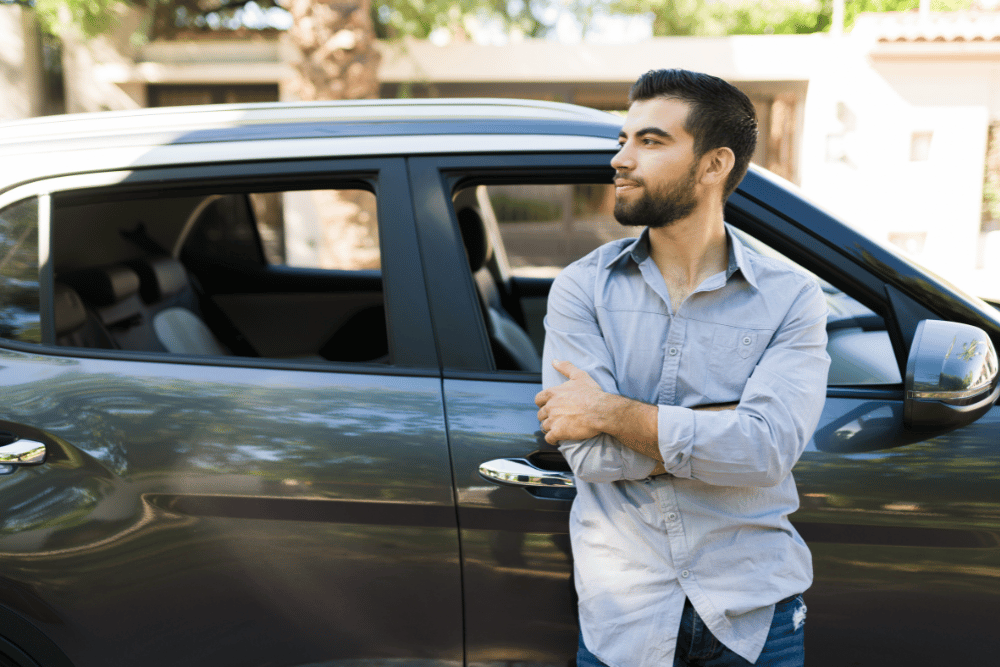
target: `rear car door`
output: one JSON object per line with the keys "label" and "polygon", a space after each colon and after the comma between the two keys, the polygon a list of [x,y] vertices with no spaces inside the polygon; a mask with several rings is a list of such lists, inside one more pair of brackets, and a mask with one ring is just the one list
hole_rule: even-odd
{"label": "rear car door", "polygon": [[[903,372],[917,323],[925,319],[965,320],[998,337],[997,324],[913,266],[906,270],[869,241],[758,175],[751,174],[731,200],[726,215],[758,252],[776,252],[822,279],[830,307],[831,355],[837,358],[818,432],[795,470],[802,508],[791,518],[813,550],[816,583],[808,593],[810,664],[936,664],[947,655],[984,663],[999,647],[989,640],[990,609],[1000,602],[999,494],[1000,461],[995,454],[998,408],[962,429],[913,431],[903,427]],[[502,255],[480,269],[467,236],[466,208],[479,208],[488,230],[503,216],[499,208],[518,208],[506,232],[492,235],[512,256],[580,256],[587,251],[574,245],[581,236],[592,235],[592,247],[604,241],[602,227],[585,219],[591,197],[584,186],[610,182],[609,153],[576,155],[451,157],[410,161],[411,179],[424,195],[416,207],[425,256],[434,248],[440,260],[426,268],[432,311],[441,344],[445,391],[463,555],[467,658],[470,665],[510,659],[535,664],[564,664],[573,660],[576,647],[576,615],[567,527],[573,490],[559,487],[495,484],[479,474],[481,464],[499,459],[521,459],[517,473],[533,484],[566,467],[539,432],[534,399],[541,376],[519,364],[499,340],[496,308],[482,282],[493,282],[505,311],[539,346],[548,260],[519,274],[504,273]],[[553,195],[535,196],[545,183],[569,185],[573,196],[551,215],[543,209],[561,204]],[[493,214],[466,193],[484,184],[492,193]]]}
{"label": "rear car door", "polygon": [[[0,652],[26,666],[55,655],[76,665],[291,665],[408,661],[455,665],[463,660],[459,554],[439,372],[402,159],[260,163],[96,174],[30,184],[0,196],[3,242],[0,360],[0,438],[41,443],[46,457],[41,465],[0,465],[0,552],[4,573],[0,594],[0,629],[7,643]],[[325,191],[349,186],[370,192],[377,203],[379,268],[358,273],[248,265],[245,257],[205,252],[185,266],[205,322],[226,321],[230,328],[209,333],[227,354],[173,352],[130,346],[133,340],[157,340],[162,310],[142,292],[128,297],[138,310],[127,318],[111,321],[125,301],[73,308],[60,301],[94,275],[120,275],[152,258],[185,259],[183,240],[200,226],[211,201],[263,192]],[[378,306],[355,325],[366,328],[324,349],[354,314]],[[358,349],[367,339],[382,340],[383,354]],[[76,329],[66,329],[67,310],[82,313]],[[268,273],[284,276],[281,289],[266,280]],[[265,304],[260,317],[247,316],[254,303]],[[240,354],[240,340],[253,350]]]}

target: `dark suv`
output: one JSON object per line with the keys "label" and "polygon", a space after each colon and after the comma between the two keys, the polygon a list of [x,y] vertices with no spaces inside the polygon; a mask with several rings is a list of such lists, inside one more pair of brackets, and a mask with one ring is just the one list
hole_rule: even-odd
{"label": "dark suv", "polygon": [[[535,417],[546,294],[559,266],[626,232],[610,219],[609,192],[620,117],[566,105],[496,99],[206,107],[42,119],[0,127],[0,665],[348,667],[567,665],[575,659],[576,617],[567,522],[574,482],[558,452],[544,443]],[[990,664],[1000,652],[994,617],[1000,601],[1000,466],[996,354],[1000,325],[997,313],[816,208],[779,180],[755,168],[728,202],[726,217],[750,249],[782,258],[816,274],[828,295],[831,367],[828,396],[819,429],[794,472],[802,501],[792,520],[814,552],[815,584],[807,593],[809,662],[812,666]]]}

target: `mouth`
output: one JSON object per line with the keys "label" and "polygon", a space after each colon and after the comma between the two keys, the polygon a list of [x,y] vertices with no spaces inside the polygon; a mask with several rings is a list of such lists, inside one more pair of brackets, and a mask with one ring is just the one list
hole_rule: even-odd
{"label": "mouth", "polygon": [[639,187],[639,182],[622,179],[616,179],[614,182],[615,190],[616,194],[619,194],[630,191]]}

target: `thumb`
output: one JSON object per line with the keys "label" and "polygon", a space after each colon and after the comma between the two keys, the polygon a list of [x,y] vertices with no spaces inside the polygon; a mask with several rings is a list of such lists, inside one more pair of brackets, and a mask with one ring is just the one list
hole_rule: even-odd
{"label": "thumb", "polygon": [[552,364],[555,369],[568,378],[571,377],[573,372],[578,370],[572,362],[561,360],[553,360]]}

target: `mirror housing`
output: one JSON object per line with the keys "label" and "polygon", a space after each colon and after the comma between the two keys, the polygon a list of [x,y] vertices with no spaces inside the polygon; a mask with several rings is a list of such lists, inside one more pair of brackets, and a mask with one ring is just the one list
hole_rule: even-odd
{"label": "mirror housing", "polygon": [[982,329],[966,324],[936,320],[923,320],[918,324],[908,357],[905,380],[904,424],[907,428],[922,429],[950,429],[970,424],[988,411],[1000,395],[997,354],[990,339]]}

